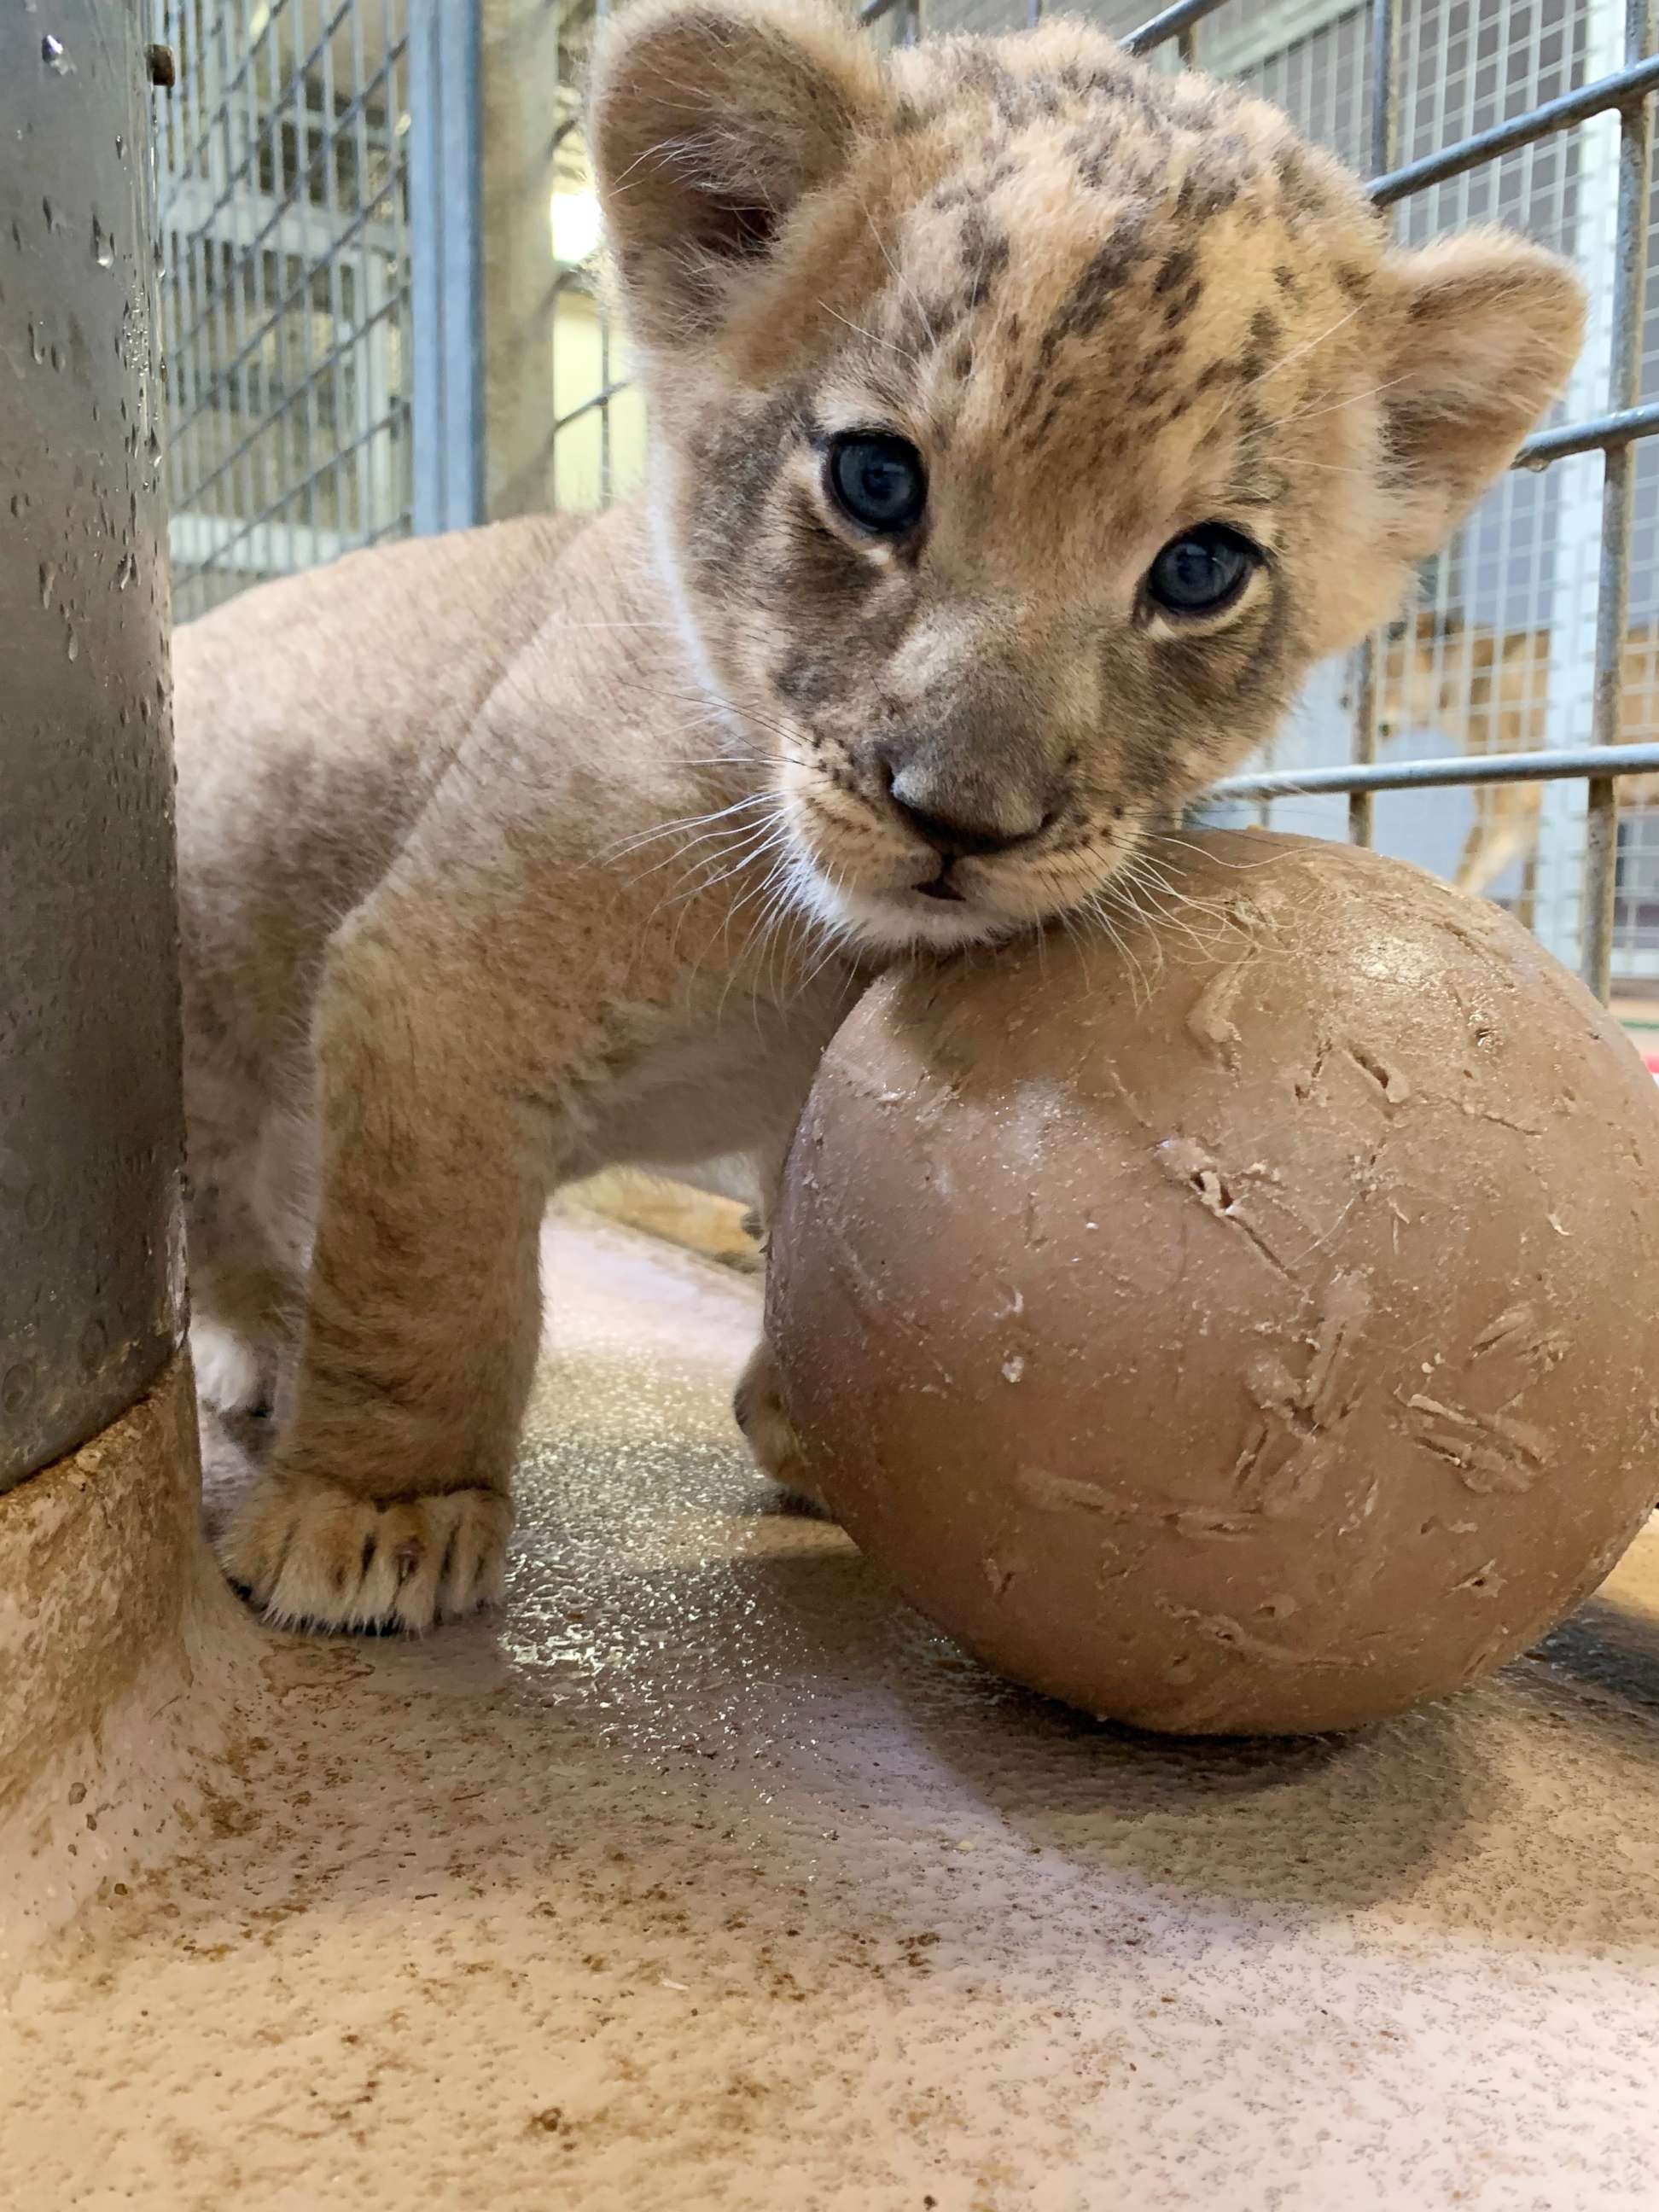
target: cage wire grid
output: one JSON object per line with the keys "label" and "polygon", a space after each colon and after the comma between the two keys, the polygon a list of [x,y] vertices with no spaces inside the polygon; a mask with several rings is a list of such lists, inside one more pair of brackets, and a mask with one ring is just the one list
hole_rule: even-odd
{"label": "cage wire grid", "polygon": [[[1119,0],[1085,10],[1157,67],[1206,66],[1258,92],[1361,173],[1406,243],[1483,218],[1511,222],[1576,260],[1592,294],[1590,335],[1565,404],[1424,577],[1418,606],[1343,666],[1321,671],[1271,757],[1215,787],[1212,808],[1402,851],[1508,904],[1599,990],[1659,981],[1659,289],[1647,250],[1655,218],[1650,95],[1658,83],[1650,0],[1287,0],[1267,10],[1230,0],[1183,0],[1143,23]],[[447,27],[489,10],[483,0],[155,0],[165,28],[205,66],[174,112],[163,155],[168,351],[174,363],[173,484],[180,612],[191,613],[251,581],[400,532],[467,519],[473,497],[433,501],[412,489],[430,445],[465,453],[468,434],[465,315],[437,342],[445,288],[422,280],[427,260],[464,252],[453,236],[423,253],[416,173],[411,293],[410,166],[434,168],[440,124],[408,79],[423,9]],[[549,99],[548,425],[537,478],[550,506],[589,509],[635,488],[643,412],[605,301],[578,100],[582,63],[607,0],[545,0],[556,59]],[[878,39],[902,44],[928,31],[1003,30],[1040,19],[1044,0],[867,0],[860,15]],[[449,232],[478,217],[477,192],[448,209]]]}
{"label": "cage wire grid", "polygon": [[185,620],[256,581],[312,567],[411,527],[410,270],[407,163],[409,28],[402,0],[155,0],[154,34],[179,57],[178,89],[163,106],[159,161],[162,334],[169,380],[168,480],[175,611]]}

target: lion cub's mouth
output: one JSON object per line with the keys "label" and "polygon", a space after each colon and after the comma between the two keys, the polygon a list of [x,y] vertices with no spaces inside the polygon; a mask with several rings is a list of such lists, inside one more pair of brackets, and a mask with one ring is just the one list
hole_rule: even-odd
{"label": "lion cub's mouth", "polygon": [[966,903],[965,894],[951,878],[951,864],[947,862],[933,878],[918,884],[912,888],[920,896],[940,902]]}

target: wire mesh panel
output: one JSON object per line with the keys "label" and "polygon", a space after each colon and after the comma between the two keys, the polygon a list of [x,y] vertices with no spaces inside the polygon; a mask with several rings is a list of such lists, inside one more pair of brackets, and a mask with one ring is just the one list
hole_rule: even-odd
{"label": "wire mesh panel", "polygon": [[178,57],[178,88],[167,105],[159,150],[162,326],[169,383],[169,483],[175,612],[185,620],[253,582],[325,562],[345,550],[407,532],[411,521],[405,0],[155,0],[155,35]]}

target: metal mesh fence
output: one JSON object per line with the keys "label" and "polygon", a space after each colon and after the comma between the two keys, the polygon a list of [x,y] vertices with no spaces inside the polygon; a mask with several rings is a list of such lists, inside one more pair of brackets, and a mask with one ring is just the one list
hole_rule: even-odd
{"label": "metal mesh fence", "polygon": [[169,383],[168,479],[175,613],[185,620],[255,581],[311,566],[410,529],[411,518],[407,134],[408,29],[404,0],[155,0],[154,35],[179,58],[179,88],[167,105],[159,149],[162,330]]}

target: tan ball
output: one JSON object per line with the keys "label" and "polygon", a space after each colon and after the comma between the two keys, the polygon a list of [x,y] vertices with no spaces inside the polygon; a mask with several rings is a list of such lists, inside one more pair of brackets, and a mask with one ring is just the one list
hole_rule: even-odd
{"label": "tan ball", "polygon": [[1170,891],[1158,919],[1124,927],[1124,951],[1064,937],[889,974],[863,999],[830,1048],[796,1139],[769,1252],[769,1328],[810,1476],[854,1537],[921,1610],[1006,1675],[1099,1715],[1160,1730],[1227,1734],[1343,1729],[1467,1683],[1528,1646],[1601,1579],[1659,1494],[1659,1097],[1618,1024],[1512,920],[1401,864],[1328,843],[1253,833],[1209,833],[1157,848]]}

